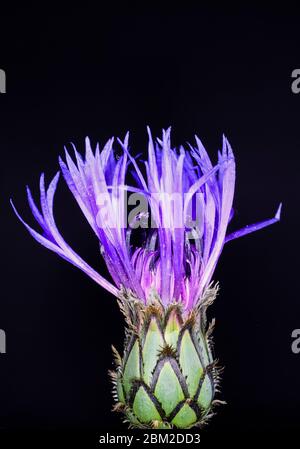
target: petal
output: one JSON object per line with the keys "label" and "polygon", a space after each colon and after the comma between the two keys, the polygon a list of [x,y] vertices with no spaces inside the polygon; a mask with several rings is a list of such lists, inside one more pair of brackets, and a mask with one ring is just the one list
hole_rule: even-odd
{"label": "petal", "polygon": [[274,217],[274,218],[262,221],[255,224],[245,226],[245,227],[230,234],[226,236],[225,242],[244,236],[248,234],[264,228],[265,227],[269,226],[279,221],[280,221],[281,211],[282,207],[282,203],[280,203],[280,204]]}
{"label": "petal", "polygon": [[29,232],[34,239],[43,246],[59,255],[61,257],[80,269],[84,272],[96,282],[108,291],[114,295],[118,297],[119,293],[118,289],[114,286],[108,281],[99,274],[87,264],[72,250],[73,257],[71,259],[66,253],[60,246],[39,234],[26,223],[19,214],[11,200],[11,204],[16,215]]}

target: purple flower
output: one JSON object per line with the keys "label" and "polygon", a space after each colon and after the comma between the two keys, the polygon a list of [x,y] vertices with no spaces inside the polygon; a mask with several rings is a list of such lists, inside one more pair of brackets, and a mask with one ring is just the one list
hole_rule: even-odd
{"label": "purple flower", "polygon": [[[172,149],[170,141],[170,128],[163,132],[162,139],[154,143],[148,127],[149,140],[148,149],[148,160],[140,167],[128,150],[128,133],[123,142],[117,139],[123,153],[117,158],[113,149],[113,139],[109,140],[100,152],[98,144],[94,153],[91,148],[90,141],[86,137],[86,150],[84,160],[74,148],[75,163],[66,150],[65,162],[60,158],[60,168],[67,184],[86,218],[100,242],[100,248],[113,282],[108,281],[90,267],[65,241],[56,226],[53,211],[53,199],[59,177],[58,172],[46,191],[43,173],[40,179],[40,195],[41,211],[36,205],[28,187],[27,192],[30,208],[43,233],[38,233],[23,221],[13,205],[17,216],[37,241],[78,267],[108,291],[118,297],[121,288],[129,290],[142,301],[147,303],[153,291],[160,295],[162,303],[166,305],[175,300],[182,301],[186,310],[193,308],[211,282],[216,265],[225,243],[279,221],[281,204],[278,209],[275,217],[227,234],[228,224],[234,215],[232,206],[235,186],[235,159],[227,139],[223,137],[222,151],[218,153],[218,162],[214,167],[198,136],[195,147]],[[127,207],[130,194],[144,198],[149,211],[138,212],[132,221],[127,222]],[[151,225],[142,230],[146,235],[141,245],[133,244],[134,229],[151,216]],[[130,165],[133,169],[132,174],[136,181],[135,186],[127,184]]]}

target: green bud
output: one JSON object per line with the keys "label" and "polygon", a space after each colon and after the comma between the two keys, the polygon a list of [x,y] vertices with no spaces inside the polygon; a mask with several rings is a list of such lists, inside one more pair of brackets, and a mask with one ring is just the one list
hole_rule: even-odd
{"label": "green bud", "polygon": [[126,338],[123,359],[119,356],[114,348],[117,371],[112,373],[114,385],[114,396],[116,400],[115,410],[122,411],[131,426],[146,428],[189,428],[196,425],[200,426],[204,424],[212,414],[214,404],[221,401],[214,400],[218,382],[218,370],[212,356],[210,336],[212,325],[206,331],[206,307],[211,304],[216,294],[216,289],[212,289],[206,292],[205,299],[198,306],[188,313],[184,313],[181,303],[173,303],[167,307],[163,306],[158,297],[154,297],[149,305],[145,306],[138,300],[125,293],[120,300],[121,309],[125,316],[128,327],[126,331]]}

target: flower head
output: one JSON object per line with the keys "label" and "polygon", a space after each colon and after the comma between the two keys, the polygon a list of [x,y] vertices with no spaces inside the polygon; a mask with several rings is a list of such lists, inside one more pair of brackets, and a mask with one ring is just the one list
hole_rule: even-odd
{"label": "flower head", "polygon": [[[74,161],[66,150],[65,161],[60,158],[60,168],[68,186],[91,227],[99,240],[101,252],[113,281],[108,281],[93,269],[65,242],[56,225],[53,212],[53,200],[59,176],[58,172],[46,190],[43,173],[40,180],[40,211],[36,205],[28,187],[27,192],[29,204],[34,217],[42,229],[42,233],[37,232],[24,222],[14,207],[16,214],[34,238],[43,245],[78,267],[116,297],[123,287],[145,303],[150,299],[152,290],[156,292],[164,305],[180,300],[186,310],[191,310],[200,299],[210,283],[218,260],[226,242],[274,223],[280,219],[281,204],[274,218],[244,228],[227,235],[227,227],[233,216],[233,203],[235,184],[235,159],[229,143],[223,136],[222,150],[218,153],[218,161],[214,167],[200,140],[196,136],[196,145],[177,149],[171,148],[170,129],[163,131],[162,138],[154,142],[149,129],[148,159],[140,166],[129,152],[128,133],[123,141],[117,139],[123,153],[117,158],[113,149],[114,140],[110,139],[100,152],[98,144],[94,152],[87,137],[85,157],[81,157],[74,147]],[[145,207],[141,209],[128,221],[127,207],[138,199]],[[146,235],[140,244],[134,243],[133,235],[138,227]],[[128,184],[129,168],[133,168],[134,185]]]}

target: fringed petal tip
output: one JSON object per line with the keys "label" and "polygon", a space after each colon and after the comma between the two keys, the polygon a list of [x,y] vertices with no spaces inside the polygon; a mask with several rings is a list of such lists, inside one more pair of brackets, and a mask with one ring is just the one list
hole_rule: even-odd
{"label": "fringed petal tip", "polygon": [[45,191],[44,174],[41,175],[40,180],[40,188],[41,210],[40,212],[33,199],[29,188],[27,186],[27,194],[30,208],[34,217],[42,229],[42,233],[37,232],[25,222],[17,210],[11,198],[10,201],[12,208],[17,217],[34,239],[43,246],[57,254],[84,272],[96,282],[115,296],[118,297],[119,291],[117,287],[116,287],[98,273],[83,260],[65,241],[59,232],[56,225],[53,214],[53,199],[59,177],[59,171],[52,180],[47,190]]}
{"label": "fringed petal tip", "polygon": [[[10,198],[9,201],[12,208],[14,212],[17,217],[21,222],[24,225],[26,225],[25,221],[22,218],[18,212],[15,206],[12,198]],[[27,192],[30,192],[28,185],[27,187]]]}
{"label": "fringed petal tip", "polygon": [[280,221],[281,218],[282,204],[281,202],[279,205],[276,213],[275,216],[276,221]]}

